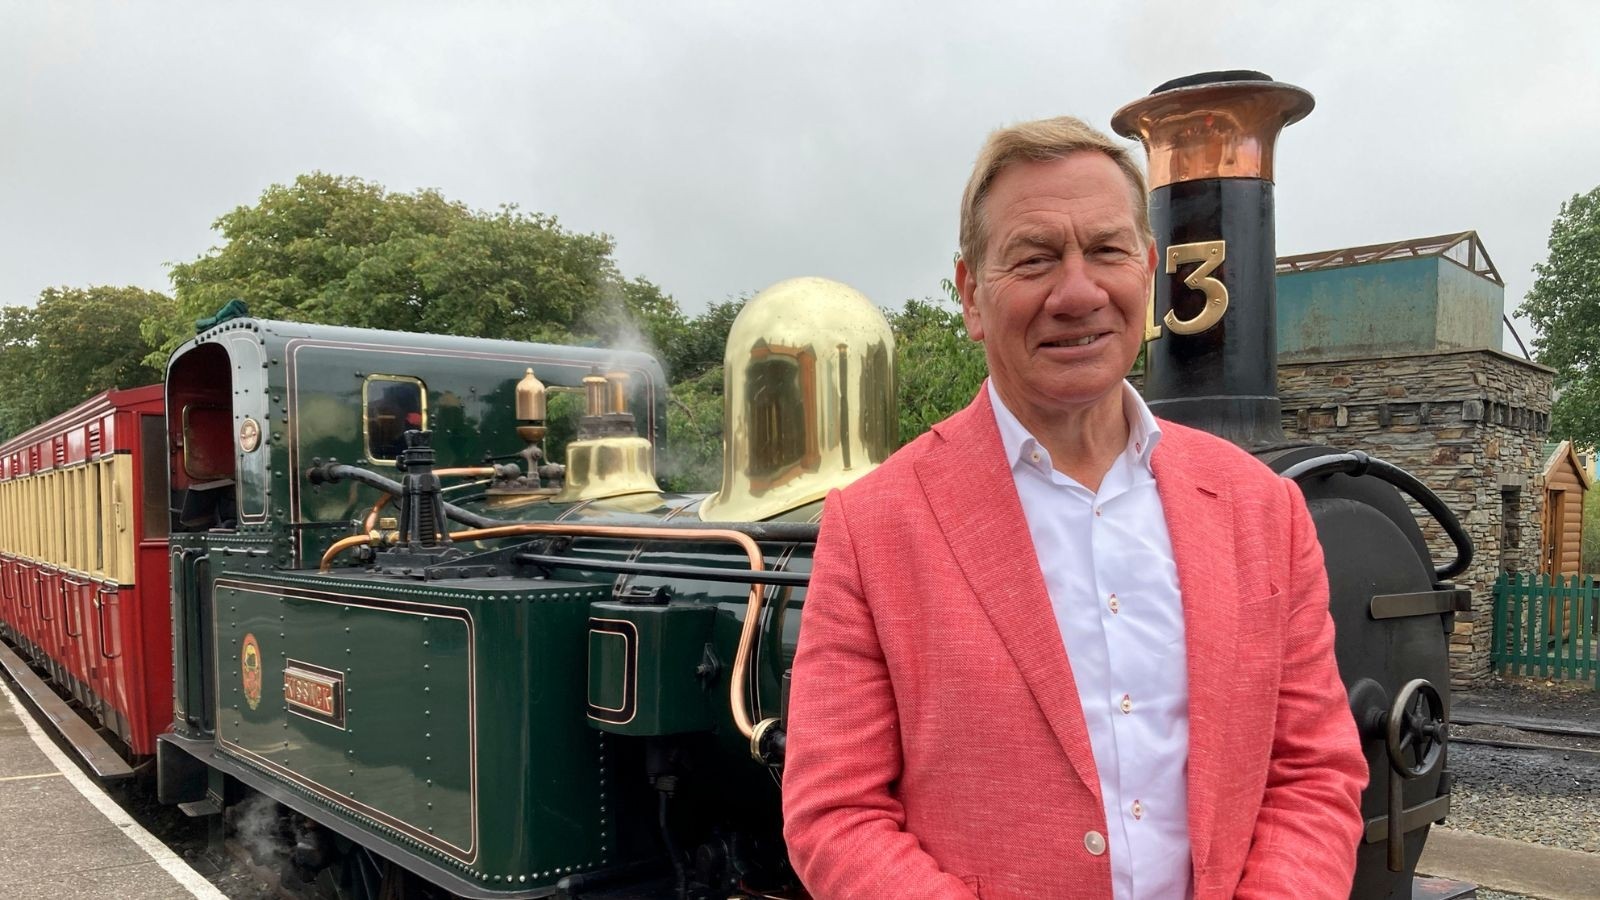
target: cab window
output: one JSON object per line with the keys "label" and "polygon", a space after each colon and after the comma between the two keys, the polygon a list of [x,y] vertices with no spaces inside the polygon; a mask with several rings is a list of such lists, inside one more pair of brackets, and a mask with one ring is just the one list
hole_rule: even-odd
{"label": "cab window", "polygon": [[366,455],[373,463],[392,466],[404,447],[404,435],[407,430],[427,430],[426,390],[422,382],[414,377],[390,375],[371,375],[364,381],[363,394]]}

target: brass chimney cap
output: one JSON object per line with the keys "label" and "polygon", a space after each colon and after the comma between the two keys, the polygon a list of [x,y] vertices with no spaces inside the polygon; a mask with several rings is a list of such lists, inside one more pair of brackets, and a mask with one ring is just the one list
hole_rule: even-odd
{"label": "brass chimney cap", "polygon": [[1165,82],[1149,95],[1124,106],[1112,116],[1112,127],[1120,136],[1141,140],[1149,156],[1149,189],[1181,182],[1215,178],[1256,178],[1273,180],[1273,154],[1277,135],[1283,128],[1305,117],[1316,105],[1313,96],[1301,87],[1271,80],[1266,74],[1245,69],[1196,74]]}

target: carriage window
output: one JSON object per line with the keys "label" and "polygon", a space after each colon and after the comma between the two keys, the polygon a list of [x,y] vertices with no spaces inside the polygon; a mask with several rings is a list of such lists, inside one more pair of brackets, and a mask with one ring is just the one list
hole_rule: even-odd
{"label": "carriage window", "polygon": [[372,463],[392,465],[404,447],[404,433],[409,430],[427,430],[427,423],[425,387],[419,379],[406,376],[374,375],[367,378],[363,387],[366,453]]}
{"label": "carriage window", "polygon": [[166,467],[166,419],[160,415],[141,415],[139,419],[141,428],[141,481],[143,492],[143,531],[142,538],[147,540],[164,539],[168,537],[171,498]]}

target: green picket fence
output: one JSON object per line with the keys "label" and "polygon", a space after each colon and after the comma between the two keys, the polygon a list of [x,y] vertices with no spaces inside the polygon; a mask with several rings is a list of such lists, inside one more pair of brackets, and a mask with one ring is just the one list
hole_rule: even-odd
{"label": "green picket fence", "polygon": [[1600,690],[1600,649],[1596,647],[1600,623],[1600,593],[1593,575],[1554,576],[1550,575],[1501,574],[1494,587],[1492,664],[1501,673],[1569,680],[1588,680]]}

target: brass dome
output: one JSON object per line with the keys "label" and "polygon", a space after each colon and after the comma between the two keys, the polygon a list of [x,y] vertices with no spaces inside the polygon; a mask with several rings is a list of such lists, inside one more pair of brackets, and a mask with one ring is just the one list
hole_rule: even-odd
{"label": "brass dome", "polygon": [[831,489],[848,484],[886,459],[896,445],[898,424],[895,406],[894,336],[882,314],[864,295],[841,283],[822,278],[804,277],[782,281],[750,299],[731,327],[725,350],[724,461],[721,489],[702,504],[699,515],[705,521],[760,521],[819,500]]}

